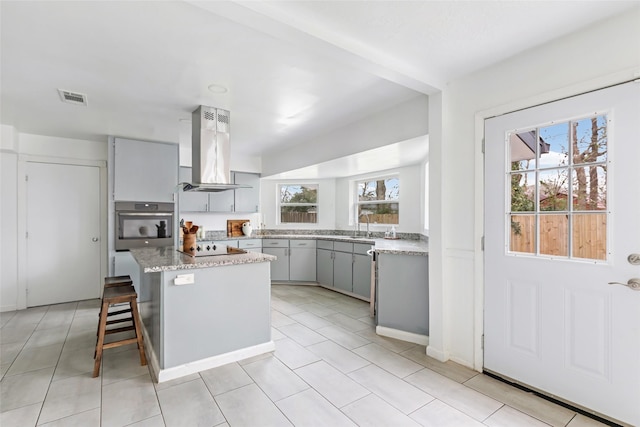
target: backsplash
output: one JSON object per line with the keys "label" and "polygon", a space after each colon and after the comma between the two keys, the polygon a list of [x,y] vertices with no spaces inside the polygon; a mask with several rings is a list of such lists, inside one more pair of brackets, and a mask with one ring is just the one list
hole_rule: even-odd
{"label": "backsplash", "polygon": [[[255,230],[250,237],[289,235],[342,236],[352,236],[354,232],[345,230],[334,230],[290,229],[264,229],[260,230]],[[228,238],[226,230],[207,230],[204,240],[223,240]],[[418,240],[428,243],[428,236],[425,236],[419,233],[397,233],[397,235],[400,239],[407,240]],[[371,232],[371,237],[377,239],[384,238],[384,232]],[[358,235],[364,237],[365,233],[361,231]]]}

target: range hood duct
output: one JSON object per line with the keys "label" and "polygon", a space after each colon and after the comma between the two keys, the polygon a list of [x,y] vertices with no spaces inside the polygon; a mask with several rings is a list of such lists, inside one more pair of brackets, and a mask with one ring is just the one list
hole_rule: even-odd
{"label": "range hood duct", "polygon": [[217,192],[242,188],[252,188],[245,185],[239,185],[231,183],[230,165],[230,111],[206,106],[199,106],[192,114],[192,183],[181,183],[183,191]]}

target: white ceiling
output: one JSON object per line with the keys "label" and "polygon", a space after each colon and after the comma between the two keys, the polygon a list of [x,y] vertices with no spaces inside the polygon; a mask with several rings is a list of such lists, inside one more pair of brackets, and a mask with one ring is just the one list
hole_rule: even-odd
{"label": "white ceiling", "polygon": [[[208,105],[231,110],[233,153],[258,156],[262,153],[298,144],[424,93],[429,94],[445,86],[446,82],[639,4],[635,1],[491,1],[154,1],[0,2],[1,26],[0,122],[13,126],[20,132],[89,140],[105,140],[108,135],[150,140],[179,142],[182,119],[188,119],[197,105]],[[58,99],[57,88],[87,94],[88,107],[65,104]],[[213,83],[228,87],[228,93],[214,94],[206,88]]]}

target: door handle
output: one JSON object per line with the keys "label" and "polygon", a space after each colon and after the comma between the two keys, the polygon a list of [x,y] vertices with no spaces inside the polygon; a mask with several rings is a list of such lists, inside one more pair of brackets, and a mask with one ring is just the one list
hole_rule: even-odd
{"label": "door handle", "polygon": [[93,237],[92,240],[92,242],[98,242],[99,238],[97,237]]}
{"label": "door handle", "polygon": [[630,278],[627,283],[615,282],[609,282],[610,285],[617,284],[629,287],[631,289],[636,291],[640,291],[640,278]]}

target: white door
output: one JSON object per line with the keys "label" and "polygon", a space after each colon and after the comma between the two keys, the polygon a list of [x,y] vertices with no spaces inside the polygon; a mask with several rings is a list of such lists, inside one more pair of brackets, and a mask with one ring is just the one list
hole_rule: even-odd
{"label": "white door", "polygon": [[485,313],[484,365],[487,370],[610,418],[640,426],[640,291],[613,282],[627,283],[629,279],[640,278],[640,266],[634,259],[640,248],[640,83],[629,83],[490,119],[485,122]]}
{"label": "white door", "polygon": [[27,162],[27,261],[27,306],[35,306],[88,299],[100,297],[101,271],[100,214],[100,173],[98,167],[45,163]]}

